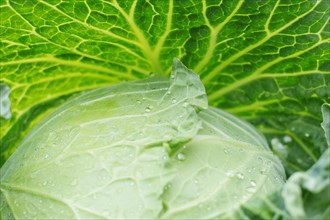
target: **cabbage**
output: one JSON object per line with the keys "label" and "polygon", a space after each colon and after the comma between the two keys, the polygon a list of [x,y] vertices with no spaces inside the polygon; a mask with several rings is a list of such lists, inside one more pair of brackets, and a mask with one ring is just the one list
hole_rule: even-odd
{"label": "cabbage", "polygon": [[68,101],[40,122],[27,136],[1,169],[1,200],[0,207],[2,219],[33,219],[211,219],[232,216],[244,205],[257,198],[262,199],[283,186],[285,177],[284,170],[280,161],[270,150],[263,136],[246,122],[221,110],[208,106],[205,89],[197,74],[185,67],[178,59],[174,59],[170,80],[155,76],[145,80],[124,83],[87,92]]}

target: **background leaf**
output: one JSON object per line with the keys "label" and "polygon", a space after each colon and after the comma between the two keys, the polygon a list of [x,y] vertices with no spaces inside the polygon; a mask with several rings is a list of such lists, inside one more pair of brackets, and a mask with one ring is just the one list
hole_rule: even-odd
{"label": "background leaf", "polygon": [[151,72],[169,75],[173,57],[179,57],[184,64],[199,74],[205,84],[211,105],[227,110],[254,123],[267,137],[274,150],[282,159],[287,169],[288,174],[309,168],[326,148],[326,142],[320,126],[321,116],[320,106],[325,102],[330,102],[330,44],[329,15],[330,5],[328,0],[295,0],[223,1],[219,0],[207,1],[192,0],[188,1],[164,1],[150,0],[118,1],[87,0],[83,1],[41,0],[1,0],[0,35],[1,60],[0,69],[1,75],[0,82],[10,87],[10,96],[12,116],[9,120],[1,118],[1,165],[7,159],[27,132],[45,115],[75,93],[98,87],[146,77]]}

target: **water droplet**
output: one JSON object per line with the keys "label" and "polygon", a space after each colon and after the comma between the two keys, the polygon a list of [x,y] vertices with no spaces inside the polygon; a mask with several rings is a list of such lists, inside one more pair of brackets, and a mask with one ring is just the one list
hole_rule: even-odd
{"label": "water droplet", "polygon": [[246,188],[247,192],[251,193],[255,193],[257,191],[256,187],[253,187],[251,186]]}
{"label": "water droplet", "polygon": [[189,106],[189,103],[185,101],[183,104],[183,108],[184,106],[185,108]]}
{"label": "water droplet", "polygon": [[283,137],[283,141],[286,143],[290,143],[292,140],[292,138],[290,136],[286,135]]}
{"label": "water droplet", "polygon": [[244,179],[245,178],[243,174],[239,172],[237,172],[236,175],[237,178],[240,179]]}
{"label": "water droplet", "polygon": [[174,98],[172,98],[171,103],[174,104],[178,101]]}
{"label": "water droplet", "polygon": [[266,173],[266,169],[261,169],[260,172],[260,174],[265,175]]}
{"label": "water droplet", "polygon": [[170,78],[173,79],[175,78],[175,75],[173,74],[171,74]]}
{"label": "water droplet", "polygon": [[137,100],[137,102],[136,100],[137,104],[141,104],[141,100]]}
{"label": "water droplet", "polygon": [[310,134],[309,133],[305,133],[304,136],[306,137],[310,137]]}
{"label": "water droplet", "polygon": [[168,158],[168,157],[165,153],[165,156],[164,154],[162,158],[165,160],[169,159]]}
{"label": "water droplet", "polygon": [[194,179],[194,183],[197,184],[198,184],[198,179]]}
{"label": "water droplet", "polygon": [[185,160],[185,155],[182,153],[178,153],[177,156],[178,160],[183,161],[181,160]]}
{"label": "water droplet", "polygon": [[226,174],[228,177],[233,177],[234,175],[233,171],[227,171]]}
{"label": "water droplet", "polygon": [[69,184],[72,186],[76,186],[77,184],[77,179],[75,179]]}
{"label": "water droplet", "polygon": [[47,153],[44,157],[45,159],[49,158],[49,155]]}
{"label": "water droplet", "polygon": [[183,149],[186,149],[188,147],[185,145],[184,144]]}
{"label": "water droplet", "polygon": [[170,95],[171,95],[171,91],[169,91],[165,94]]}
{"label": "water droplet", "polygon": [[251,186],[255,187],[256,186],[256,182],[253,180],[250,181]]}
{"label": "water droplet", "polygon": [[149,106],[145,108],[145,112],[149,113],[150,111],[151,113],[151,110]]}
{"label": "water droplet", "polygon": [[284,145],[282,144],[278,138],[272,138],[271,141],[272,148],[276,151],[281,154],[286,154],[286,149]]}
{"label": "water droplet", "polygon": [[228,150],[226,148],[224,151],[225,154],[228,154]]}

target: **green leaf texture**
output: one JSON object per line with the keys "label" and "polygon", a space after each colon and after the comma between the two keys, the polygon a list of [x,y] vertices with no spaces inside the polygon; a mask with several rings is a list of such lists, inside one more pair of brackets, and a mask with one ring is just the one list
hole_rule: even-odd
{"label": "green leaf texture", "polygon": [[220,0],[206,1],[195,0],[185,1],[170,1],[146,0],[120,1],[84,0],[78,1],[48,0],[1,0],[0,60],[1,83],[10,87],[11,119],[1,118],[1,165],[10,156],[26,133],[45,115],[73,94],[90,89],[107,85],[144,78],[152,72],[169,75],[173,57],[177,57],[187,66],[199,74],[206,87],[210,105],[218,107],[245,118],[255,124],[266,135],[274,150],[284,162],[288,173],[305,170],[315,163],[326,147],[326,141],[319,125],[322,120],[320,106],[330,100],[329,10],[330,6],[328,0],[266,0],[246,1],[240,0],[224,1]]}

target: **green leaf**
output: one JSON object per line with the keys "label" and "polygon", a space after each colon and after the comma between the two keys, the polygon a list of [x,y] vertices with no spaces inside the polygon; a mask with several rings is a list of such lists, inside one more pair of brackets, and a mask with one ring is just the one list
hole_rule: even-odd
{"label": "green leaf", "polygon": [[314,166],[306,172],[297,172],[292,175],[288,180],[284,187],[282,194],[287,209],[290,214],[292,219],[329,219],[330,215],[330,210],[329,206],[330,200],[330,159],[330,147],[326,151]]}
{"label": "green leaf", "polygon": [[1,165],[13,153],[17,145],[27,133],[39,120],[72,95],[86,90],[107,85],[144,78],[151,72],[168,75],[173,57],[179,57],[184,64],[199,74],[206,87],[210,104],[245,118],[256,125],[266,135],[274,150],[281,158],[285,164],[288,174],[307,169],[314,163],[326,148],[326,142],[319,126],[321,119],[320,105],[330,101],[329,24],[329,5],[327,0],[301,0],[289,1],[269,0],[247,1],[240,0],[226,1],[202,1],[198,0],[184,1],[147,1],[143,0],[125,1],[63,1],[59,0],[43,1],[7,0],[0,3],[1,10],[0,21],[1,29],[0,44],[1,49],[0,60],[1,82],[10,87],[11,119],[1,119],[0,137],[1,155]]}
{"label": "green leaf", "polygon": [[[233,214],[224,216],[225,218],[236,219],[313,219],[317,220],[322,219],[326,220],[330,218],[330,210],[329,206],[330,202],[330,144],[327,149],[315,164],[306,172],[296,172],[290,177],[281,190],[271,193],[265,198],[255,198],[251,200],[246,204],[243,204],[242,209],[233,213]],[[329,143],[330,126],[330,105],[326,102],[322,107],[323,121],[321,125]]]}

